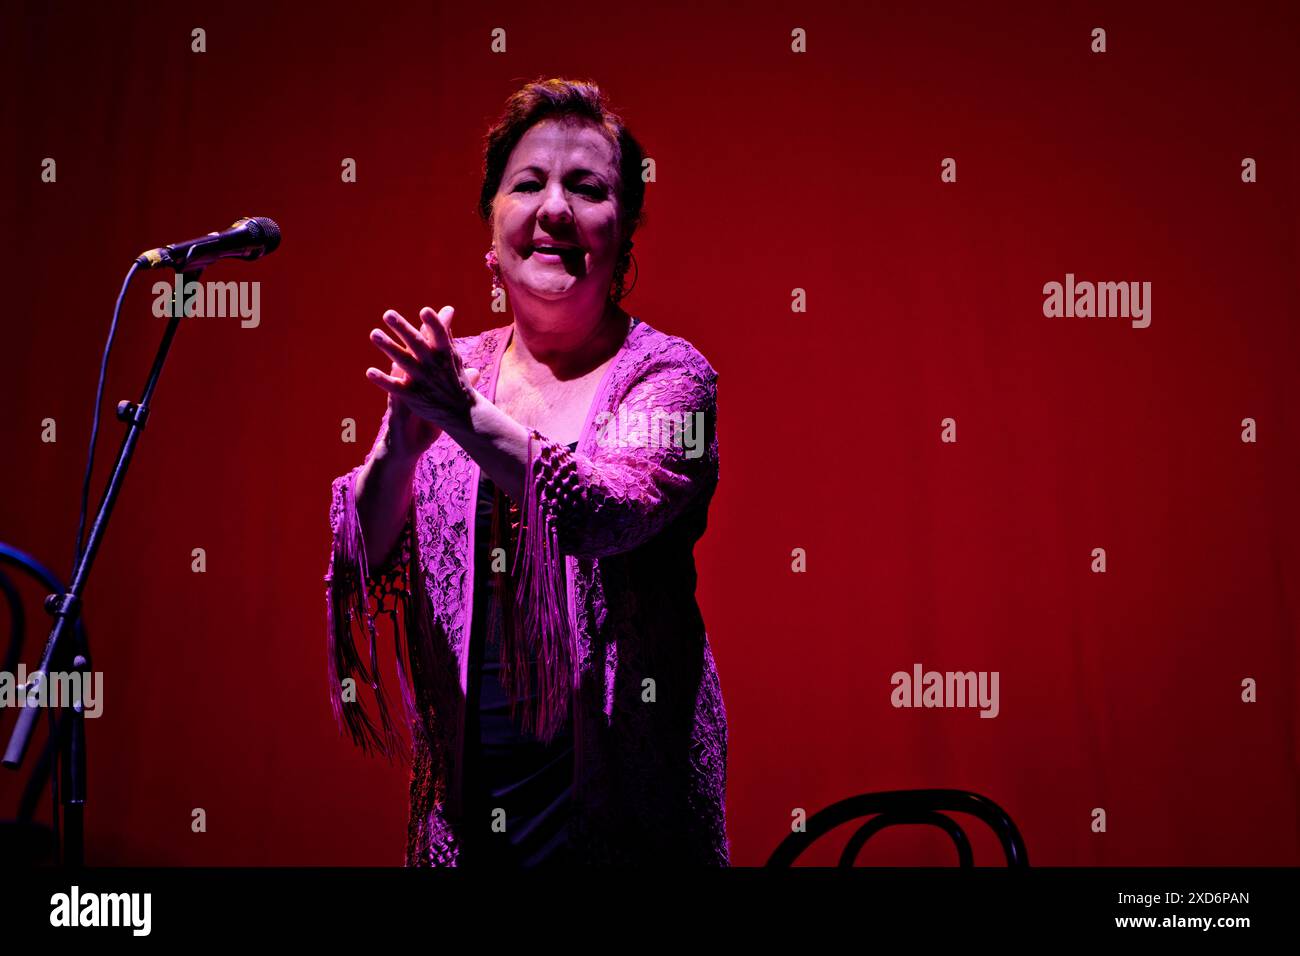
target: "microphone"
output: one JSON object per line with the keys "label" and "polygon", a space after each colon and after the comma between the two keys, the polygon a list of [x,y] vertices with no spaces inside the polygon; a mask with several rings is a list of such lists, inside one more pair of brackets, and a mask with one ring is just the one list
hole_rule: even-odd
{"label": "microphone", "polygon": [[179,272],[202,268],[222,258],[236,258],[252,261],[272,252],[279,246],[281,238],[280,228],[273,220],[263,217],[246,217],[238,220],[222,233],[214,232],[199,238],[149,250],[137,257],[136,262],[146,269],[169,267]]}

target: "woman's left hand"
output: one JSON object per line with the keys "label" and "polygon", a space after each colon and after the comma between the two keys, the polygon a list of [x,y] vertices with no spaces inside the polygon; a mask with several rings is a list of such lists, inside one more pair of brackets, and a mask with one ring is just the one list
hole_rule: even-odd
{"label": "woman's left hand", "polygon": [[462,358],[456,350],[450,330],[454,307],[446,306],[438,312],[426,307],[420,311],[421,327],[417,329],[396,311],[388,310],[383,317],[391,332],[387,333],[377,328],[370,333],[370,341],[392,360],[402,377],[387,374],[374,367],[367,369],[367,378],[394,397],[403,400],[411,411],[444,429],[465,421],[476,397],[474,386],[479,380],[479,370],[464,367]]}

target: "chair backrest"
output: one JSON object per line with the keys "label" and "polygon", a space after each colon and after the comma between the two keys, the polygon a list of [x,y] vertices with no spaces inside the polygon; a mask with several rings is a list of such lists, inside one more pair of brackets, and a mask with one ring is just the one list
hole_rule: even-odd
{"label": "chair backrest", "polygon": [[[57,744],[66,727],[68,717],[65,713],[58,719],[54,733],[47,738],[35,761],[20,798],[16,817],[11,820],[0,819],[0,859],[6,862],[51,863],[57,850],[54,834],[49,826],[33,819],[39,801],[53,770]],[[7,606],[10,640],[0,662],[0,671],[15,674],[23,650],[27,619],[18,587],[6,571],[13,568],[34,579],[51,594],[62,594],[67,590],[56,575],[30,555],[0,542],[0,595]],[[79,617],[74,628],[72,645],[77,648],[86,647],[86,635],[82,621]],[[0,751],[9,737],[7,730],[0,730]]]}
{"label": "chair backrest", "polygon": [[[11,673],[16,669],[21,653],[25,637],[26,617],[18,590],[4,568],[15,568],[35,580],[51,594],[61,594],[68,590],[55,574],[29,554],[0,541],[0,590],[8,608],[10,623],[10,642],[0,667]],[[76,622],[75,637],[79,643],[84,637],[84,627],[79,617]]]}
{"label": "chair backrest", "polygon": [[988,798],[974,792],[948,789],[920,789],[867,793],[843,799],[821,810],[807,820],[805,830],[791,834],[781,842],[768,860],[768,867],[791,866],[800,854],[821,837],[845,823],[865,817],[870,817],[851,837],[841,854],[838,866],[852,867],[866,842],[874,835],[889,826],[916,824],[935,826],[947,833],[956,847],[960,866],[974,866],[970,845],[963,827],[945,813],[958,812],[973,815],[989,826],[997,836],[1005,854],[1008,867],[1028,867],[1027,852],[1018,828],[1005,810]]}

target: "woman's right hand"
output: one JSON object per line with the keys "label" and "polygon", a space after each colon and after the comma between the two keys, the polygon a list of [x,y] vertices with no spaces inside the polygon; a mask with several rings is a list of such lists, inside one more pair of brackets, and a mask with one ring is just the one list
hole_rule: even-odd
{"label": "woman's right hand", "polygon": [[[396,395],[390,390],[388,394],[389,422],[386,444],[387,451],[402,460],[413,461],[432,445],[442,433],[442,427],[416,412],[402,396]],[[451,308],[446,306],[447,320],[438,314],[423,320],[421,326],[410,334],[418,334],[420,340],[431,350],[439,351],[439,342],[431,323],[439,322],[450,347],[455,350],[450,329]],[[474,388],[481,377],[478,369],[462,369],[459,354],[455,353],[452,360],[458,374],[463,372],[463,387]],[[395,359],[391,365],[390,377],[395,383],[405,386],[411,383],[411,373]],[[377,328],[371,335],[371,341],[390,354],[396,346]],[[388,344],[390,348],[384,348],[382,343]],[[377,376],[379,370],[372,370]]]}
{"label": "woman's right hand", "polygon": [[[440,427],[411,411],[405,401],[389,393],[388,400],[388,425],[387,450],[402,459],[416,459],[435,442],[442,432]],[[394,362],[391,374],[395,377],[404,374]]]}

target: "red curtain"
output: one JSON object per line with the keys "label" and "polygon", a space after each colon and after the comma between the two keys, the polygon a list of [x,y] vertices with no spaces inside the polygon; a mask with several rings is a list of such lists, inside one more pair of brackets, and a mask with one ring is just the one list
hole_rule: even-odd
{"label": "red curtain", "polygon": [[[476,217],[483,134],[509,94],[536,75],[595,79],[655,159],[629,312],[693,342],[719,371],[721,483],[698,554],[701,600],[730,718],[729,826],[736,864],[760,864],[790,829],[792,814],[866,791],[948,786],[987,794],[1018,821],[1035,865],[1297,864],[1297,265],[1296,19],[1294,4],[841,5],[813,2],[602,7],[599,16],[538,4],[222,4],[151,15],[144,4],[9,4],[4,14],[2,73],[5,321],[0,336],[0,538],[68,573],[96,375],[113,298],[133,255],[258,214],[281,223],[284,246],[262,264],[222,263],[207,278],[262,283],[258,327],[216,317],[183,324],[85,600],[95,668],[104,673],[103,716],[89,723],[88,859],[105,864],[394,864],[402,860],[407,770],[361,757],[335,731],[326,695],[324,600],[329,480],[364,457],[385,402],[363,373],[379,357],[366,338],[384,310],[456,305],[459,335],[506,323],[489,309],[488,234]],[[101,489],[121,433],[111,405],[137,395],[161,332],[149,275],[135,282],[113,354],[94,490]],[[924,670],[998,672],[1000,710],[892,707],[891,674]],[[1151,283],[1151,321],[1044,316],[1044,286],[1075,281]],[[911,827],[873,840],[863,862],[944,864],[953,856],[942,834]],[[13,815],[20,777],[0,775],[0,816]],[[45,633],[32,596],[29,666]],[[997,860],[992,837],[976,833],[977,862]],[[839,845],[831,838],[807,859],[832,863]],[[1256,160],[1258,182],[1242,182],[1243,159]]]}

